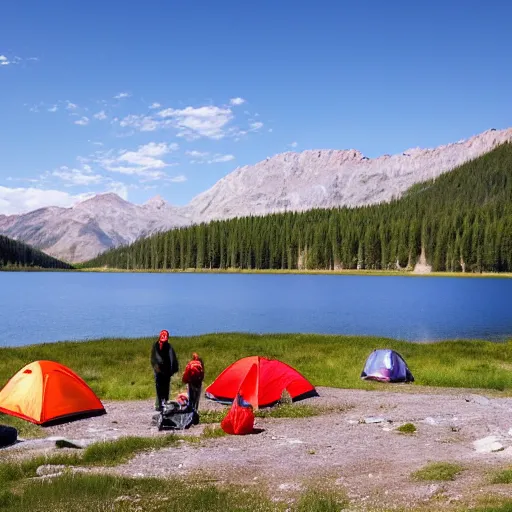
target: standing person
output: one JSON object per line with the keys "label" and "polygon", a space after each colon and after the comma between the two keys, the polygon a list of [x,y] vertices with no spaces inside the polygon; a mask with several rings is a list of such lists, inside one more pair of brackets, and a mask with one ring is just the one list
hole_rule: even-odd
{"label": "standing person", "polygon": [[163,404],[169,400],[170,388],[170,381],[172,376],[179,371],[178,359],[173,348],[169,343],[169,332],[166,330],[162,330],[159,336],[159,340],[153,345],[151,353],[151,362],[154,372],[156,391],[157,396],[155,406],[155,410],[162,410]]}
{"label": "standing person", "polygon": [[183,374],[182,381],[188,385],[189,402],[196,412],[198,411],[202,385],[204,378],[204,363],[197,353],[193,353],[191,362],[190,360],[187,365]]}

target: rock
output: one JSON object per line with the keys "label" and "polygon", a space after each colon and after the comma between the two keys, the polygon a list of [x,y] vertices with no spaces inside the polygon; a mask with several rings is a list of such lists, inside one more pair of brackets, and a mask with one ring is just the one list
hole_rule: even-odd
{"label": "rock", "polygon": [[58,476],[62,474],[66,468],[66,466],[64,465],[52,465],[49,464],[40,466],[36,469],[36,475],[40,477],[47,476]]}
{"label": "rock", "polygon": [[468,402],[473,402],[479,405],[481,405],[485,406],[490,405],[490,400],[484,396],[478,395],[474,394],[476,395],[469,395],[469,397],[465,399]]}
{"label": "rock", "polygon": [[439,422],[434,419],[435,418],[430,417],[426,417],[423,421],[423,423],[427,423],[425,424],[436,426],[434,425],[439,425]]}
{"label": "rock", "polygon": [[388,422],[390,421],[385,419],[386,418],[378,417],[368,417],[363,420],[363,423],[367,424],[371,424]]}
{"label": "rock", "polygon": [[80,449],[84,448],[83,446],[74,441],[73,441],[66,439],[60,439],[55,441],[55,444],[57,448],[67,448]]}
{"label": "rock", "polygon": [[473,445],[477,453],[489,453],[496,452],[504,450],[503,445],[499,442],[497,436],[488,436],[473,442]]}

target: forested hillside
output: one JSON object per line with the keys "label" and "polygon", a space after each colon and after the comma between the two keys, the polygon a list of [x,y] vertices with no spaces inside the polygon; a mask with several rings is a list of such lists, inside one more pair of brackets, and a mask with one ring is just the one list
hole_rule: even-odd
{"label": "forested hillside", "polygon": [[38,267],[43,268],[66,269],[72,268],[71,266],[63,262],[45,254],[33,248],[28,245],[0,235],[0,270],[19,267]]}
{"label": "forested hillside", "polygon": [[412,268],[422,252],[434,271],[512,272],[512,144],[506,143],[487,154],[433,180],[413,186],[401,199],[386,204],[350,209],[313,210],[301,213],[288,213],[212,222],[162,233],[139,241],[129,246],[107,252],[87,263],[87,267],[103,266],[132,269],[240,268],[249,269],[384,269]]}

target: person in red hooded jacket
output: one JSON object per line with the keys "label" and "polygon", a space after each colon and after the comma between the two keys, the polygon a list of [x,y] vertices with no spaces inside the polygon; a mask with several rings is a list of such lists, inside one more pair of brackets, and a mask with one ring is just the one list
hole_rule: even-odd
{"label": "person in red hooded jacket", "polygon": [[170,390],[170,383],[172,375],[179,371],[178,359],[173,348],[169,343],[169,332],[166,330],[161,330],[158,341],[153,345],[151,353],[151,362],[154,372],[156,391],[157,396],[155,406],[155,410],[162,410],[163,404],[169,400]]}
{"label": "person in red hooded jacket", "polygon": [[197,353],[193,353],[191,361],[187,365],[183,374],[182,381],[188,385],[188,394],[189,402],[196,412],[198,411],[202,385],[204,378],[204,363]]}

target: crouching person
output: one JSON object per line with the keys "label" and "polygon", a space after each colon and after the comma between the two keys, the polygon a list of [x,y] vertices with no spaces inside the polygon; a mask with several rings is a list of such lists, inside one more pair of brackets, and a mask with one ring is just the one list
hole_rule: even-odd
{"label": "crouching person", "polygon": [[153,345],[151,353],[151,362],[154,372],[156,391],[157,399],[156,397],[155,409],[159,411],[162,410],[163,404],[169,400],[170,390],[170,383],[172,375],[179,371],[178,361],[173,347],[169,343],[169,332],[166,330],[162,330],[158,341]]}
{"label": "crouching person", "polygon": [[183,383],[188,384],[188,394],[189,402],[195,411],[199,411],[199,405],[202,386],[202,383],[204,379],[204,363],[199,357],[197,353],[193,353],[191,361],[187,364],[182,379]]}

